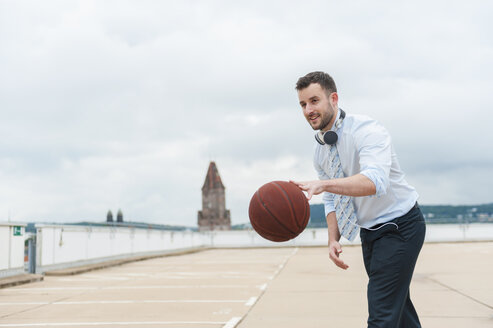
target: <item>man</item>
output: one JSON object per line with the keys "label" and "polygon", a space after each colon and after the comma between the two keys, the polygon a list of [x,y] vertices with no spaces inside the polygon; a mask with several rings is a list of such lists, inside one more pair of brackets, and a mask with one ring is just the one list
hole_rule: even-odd
{"label": "man", "polygon": [[306,192],[308,200],[314,195],[324,192],[324,203],[329,236],[329,257],[340,268],[347,270],[348,266],[341,258],[342,249],[339,242],[342,232],[352,240],[359,226],[365,267],[369,278],[367,294],[368,300],[368,327],[421,327],[418,316],[410,299],[409,287],[416,261],[424,240],[425,232],[425,223],[417,202],[418,194],[405,180],[392,145],[390,135],[380,123],[366,116],[345,113],[338,106],[338,96],[336,86],[331,76],[323,72],[311,72],[297,81],[296,88],[304,116],[314,130],[318,130],[314,158],[314,165],[320,180],[295,183]]}

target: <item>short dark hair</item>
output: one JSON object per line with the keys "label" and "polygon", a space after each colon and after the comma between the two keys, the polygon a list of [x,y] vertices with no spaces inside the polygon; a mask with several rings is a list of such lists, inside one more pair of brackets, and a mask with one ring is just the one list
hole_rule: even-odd
{"label": "short dark hair", "polygon": [[330,75],[324,72],[319,71],[315,71],[307,74],[304,76],[299,78],[296,84],[296,90],[300,91],[301,90],[307,88],[311,83],[317,83],[329,94],[333,92],[337,92],[337,88],[333,79]]}

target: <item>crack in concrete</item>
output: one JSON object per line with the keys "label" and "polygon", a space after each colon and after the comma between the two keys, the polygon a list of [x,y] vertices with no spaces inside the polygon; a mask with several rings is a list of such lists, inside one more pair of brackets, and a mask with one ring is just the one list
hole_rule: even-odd
{"label": "crack in concrete", "polygon": [[435,279],[428,276],[425,278],[441,286],[446,288],[463,296],[475,302],[488,308],[493,310],[493,306],[492,306],[477,299],[457,289],[447,285]]}

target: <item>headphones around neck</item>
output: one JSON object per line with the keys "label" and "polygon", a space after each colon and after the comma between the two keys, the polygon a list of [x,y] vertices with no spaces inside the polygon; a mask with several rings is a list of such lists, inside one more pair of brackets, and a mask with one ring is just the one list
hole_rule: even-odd
{"label": "headphones around neck", "polygon": [[[324,144],[332,145],[336,143],[338,139],[338,134],[334,131],[330,130],[325,132],[319,131],[315,136],[316,141],[321,145],[326,145]],[[339,129],[344,119],[346,114],[343,110],[339,108],[340,112],[340,116],[339,118],[335,123],[335,129]]]}

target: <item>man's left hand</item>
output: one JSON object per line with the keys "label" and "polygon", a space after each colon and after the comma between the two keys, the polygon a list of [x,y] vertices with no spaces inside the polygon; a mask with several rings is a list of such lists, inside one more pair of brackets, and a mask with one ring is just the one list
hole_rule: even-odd
{"label": "man's left hand", "polygon": [[325,191],[324,186],[325,188],[325,181],[323,180],[317,180],[301,182],[291,181],[292,180],[289,181],[293,183],[296,185],[302,190],[307,192],[306,196],[309,201],[311,199],[313,195],[317,195]]}

